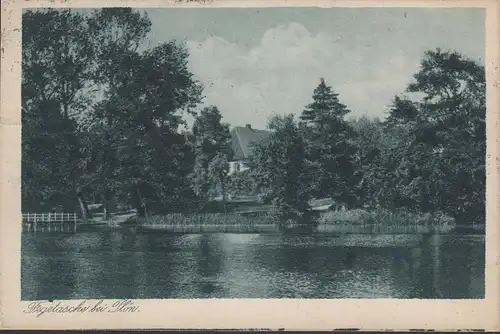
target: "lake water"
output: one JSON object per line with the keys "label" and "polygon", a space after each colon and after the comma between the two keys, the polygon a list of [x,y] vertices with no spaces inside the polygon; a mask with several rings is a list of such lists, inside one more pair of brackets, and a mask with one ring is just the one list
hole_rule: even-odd
{"label": "lake water", "polygon": [[72,299],[93,299],[206,298],[457,298],[484,298],[484,280],[485,246],[484,235],[451,233],[424,238],[411,235],[342,235],[287,236],[276,234],[213,234],[171,235],[159,233],[140,233],[130,229],[116,229],[95,232],[62,233],[58,232],[22,233],[22,300]]}

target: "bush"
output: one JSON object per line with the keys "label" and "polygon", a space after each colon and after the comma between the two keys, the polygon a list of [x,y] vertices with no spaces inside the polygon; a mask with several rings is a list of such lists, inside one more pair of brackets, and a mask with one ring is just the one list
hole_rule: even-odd
{"label": "bush", "polygon": [[336,212],[326,212],[322,213],[319,219],[320,224],[330,224],[328,225],[337,224],[379,225],[392,226],[405,225],[438,226],[449,227],[455,224],[454,219],[441,212],[432,213],[421,213],[409,211],[404,209],[393,211],[382,209],[378,209],[370,212],[362,209],[356,209],[354,210]]}

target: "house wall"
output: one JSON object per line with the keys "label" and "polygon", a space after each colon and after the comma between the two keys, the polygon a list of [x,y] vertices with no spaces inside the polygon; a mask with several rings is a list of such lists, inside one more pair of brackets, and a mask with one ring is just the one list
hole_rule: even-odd
{"label": "house wall", "polygon": [[246,164],[242,161],[233,161],[229,162],[229,170],[228,174],[230,175],[234,173],[241,172],[249,169],[249,167],[245,165]]}

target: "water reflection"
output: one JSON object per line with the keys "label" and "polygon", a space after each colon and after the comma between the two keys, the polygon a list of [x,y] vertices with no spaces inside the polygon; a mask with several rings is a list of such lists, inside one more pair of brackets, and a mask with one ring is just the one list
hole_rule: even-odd
{"label": "water reflection", "polygon": [[89,233],[49,233],[41,235],[23,234],[22,255],[22,299],[133,298],[484,298],[484,236],[450,234],[425,236],[416,240],[414,236],[338,236],[318,235],[297,237],[267,234],[211,234],[189,235],[142,234],[126,229]]}
{"label": "water reflection", "polygon": [[200,235],[199,244],[199,252],[197,257],[196,280],[200,283],[197,285],[200,294],[208,297],[209,298],[216,294],[217,291],[221,289],[218,280],[224,265],[224,252],[221,246],[220,238],[215,238],[207,234],[203,235]]}

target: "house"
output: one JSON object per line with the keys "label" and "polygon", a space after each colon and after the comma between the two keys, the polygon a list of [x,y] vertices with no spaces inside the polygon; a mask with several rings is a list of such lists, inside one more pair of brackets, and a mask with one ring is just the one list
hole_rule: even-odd
{"label": "house", "polygon": [[243,171],[248,170],[248,166],[245,165],[245,162],[249,157],[251,153],[251,144],[256,143],[267,137],[270,133],[270,131],[253,129],[248,123],[245,127],[234,127],[231,133],[231,146],[233,153],[232,161],[229,162],[229,174]]}

